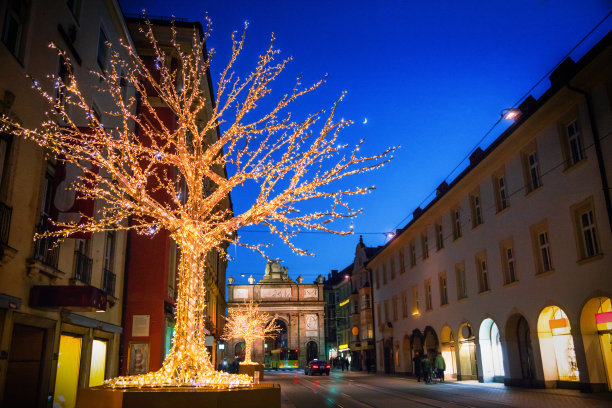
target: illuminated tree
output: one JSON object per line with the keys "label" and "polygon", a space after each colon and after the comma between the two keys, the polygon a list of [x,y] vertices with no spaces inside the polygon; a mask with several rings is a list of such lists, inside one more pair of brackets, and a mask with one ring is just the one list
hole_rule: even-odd
{"label": "illuminated tree", "polygon": [[258,339],[263,340],[267,338],[274,338],[276,334],[280,331],[280,328],[274,319],[269,314],[259,311],[259,306],[251,300],[249,303],[230,309],[226,321],[222,338],[226,340],[231,340],[237,338],[242,338],[245,342],[245,360],[242,364],[252,364],[251,355],[253,342]]}
{"label": "illuminated tree", "polygon": [[[280,51],[273,48],[273,37],[268,49],[260,57],[254,70],[244,78],[238,78],[231,70],[243,47],[245,35],[233,38],[232,54],[218,81],[217,96],[213,102],[206,97],[207,77],[210,61],[204,44],[208,33],[201,37],[195,31],[189,45],[180,44],[172,27],[172,49],[160,46],[154,35],[153,27],[148,21],[142,29],[155,52],[155,64],[146,62],[128,45],[122,44],[130,57],[126,60],[110,47],[110,60],[105,74],[92,72],[100,77],[99,92],[112,99],[115,107],[104,114],[117,118],[122,125],[112,128],[105,127],[94,114],[89,101],[84,97],[73,73],[68,55],[60,51],[68,72],[66,80],[53,77],[57,90],[52,96],[37,80],[32,82],[52,106],[40,128],[29,129],[3,118],[4,126],[14,134],[36,142],[52,156],[78,166],[84,173],[71,185],[83,199],[101,200],[103,209],[93,216],[84,215],[79,222],[55,222],[52,229],[37,236],[64,239],[76,233],[129,229],[149,236],[166,229],[181,251],[177,280],[176,325],[172,348],[159,371],[137,376],[121,377],[111,380],[113,386],[213,385],[220,386],[248,384],[248,377],[215,372],[205,345],[205,255],[215,248],[223,257],[228,244],[242,245],[264,254],[265,245],[240,242],[236,233],[241,228],[256,224],[265,226],[299,254],[307,253],[291,244],[291,239],[302,230],[311,229],[346,235],[351,231],[337,231],[329,224],[334,220],[354,217],[358,212],[346,203],[349,196],[368,193],[373,187],[334,188],[329,185],[341,179],[380,167],[391,159],[393,147],[373,156],[358,156],[360,144],[344,153],[347,146],[339,142],[338,133],[352,122],[333,118],[341,96],[327,112],[321,110],[308,115],[302,120],[295,120],[287,109],[300,97],[318,88],[325,80],[302,89],[299,78],[293,88],[264,111],[259,106],[271,92],[270,86],[290,60],[274,61]],[[245,186],[258,189],[251,206],[241,213],[234,213],[227,203],[231,192]],[[166,106],[176,117],[176,127],[170,130],[156,112],[157,106]],[[137,98],[124,99],[122,87],[126,85],[134,87],[139,96],[140,114],[132,112]],[[74,117],[87,117],[88,129],[84,129]],[[226,131],[218,137],[218,126],[225,122]],[[311,130],[318,122],[322,122],[318,131]],[[177,65],[170,64],[171,57],[179,60]],[[316,202],[305,209],[304,202]],[[140,131],[135,134],[133,123]]]}

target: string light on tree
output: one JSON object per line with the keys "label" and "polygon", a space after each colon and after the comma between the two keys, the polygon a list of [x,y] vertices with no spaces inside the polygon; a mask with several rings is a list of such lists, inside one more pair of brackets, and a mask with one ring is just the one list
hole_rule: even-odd
{"label": "string light on tree", "polygon": [[280,327],[270,315],[264,312],[260,312],[258,304],[251,301],[235,308],[230,309],[226,321],[222,338],[225,340],[231,340],[239,337],[245,341],[245,360],[239,364],[247,365],[252,364],[251,358],[253,342],[256,340],[264,340],[268,338],[273,338],[280,332]]}
{"label": "string light on tree", "polygon": [[[131,229],[148,237],[166,229],[181,251],[177,279],[176,324],[172,347],[160,370],[142,375],[114,378],[107,383],[113,387],[195,386],[228,387],[251,384],[250,376],[215,372],[205,345],[206,255],[214,249],[223,257],[228,244],[243,246],[263,254],[267,244],[241,242],[236,231],[250,225],[261,225],[279,237],[297,254],[306,255],[306,251],[295,246],[291,240],[300,230],[311,229],[336,234],[351,234],[333,228],[331,221],[355,217],[360,211],[351,208],[346,200],[350,196],[368,193],[372,187],[356,187],[340,190],[323,188],[344,178],[378,168],[392,158],[393,147],[373,156],[358,156],[357,151],[363,140],[351,150],[339,142],[338,135],[351,121],[334,119],[334,114],[344,94],[326,111],[320,110],[299,121],[292,117],[289,108],[300,97],[317,89],[325,79],[303,89],[299,77],[294,87],[267,111],[256,109],[261,100],[271,93],[270,86],[285,68],[291,58],[275,61],[279,51],[273,48],[274,37],[251,73],[240,79],[231,70],[244,46],[246,27],[241,36],[234,36],[230,61],[220,74],[215,101],[207,99],[207,74],[210,62],[204,45],[211,28],[201,37],[195,30],[188,44],[178,42],[176,29],[172,26],[171,47],[159,46],[150,21],[146,20],[142,29],[155,53],[154,63],[148,66],[129,45],[121,44],[130,58],[124,58],[109,45],[110,60],[106,72],[91,71],[100,78],[98,92],[113,102],[113,108],[103,114],[116,119],[121,125],[104,127],[94,113],[90,98],[85,97],[74,75],[69,56],[58,48],[61,59],[66,63],[67,78],[51,77],[56,89],[48,91],[35,79],[32,84],[52,106],[40,128],[29,129],[2,117],[2,129],[41,145],[52,156],[78,166],[84,174],[71,185],[82,198],[100,201],[102,210],[93,216],[83,216],[80,222],[53,221],[53,229],[36,236],[64,239],[76,233]],[[257,186],[257,194],[251,206],[241,213],[234,213],[229,206],[229,193],[247,183]],[[160,104],[170,109],[176,117],[176,126],[170,130],[155,111]],[[122,86],[134,87],[139,97],[140,113],[134,113],[137,97],[124,98]],[[222,122],[227,130],[220,136],[217,128]],[[318,202],[304,209],[302,202]],[[178,64],[167,63],[172,56]]]}

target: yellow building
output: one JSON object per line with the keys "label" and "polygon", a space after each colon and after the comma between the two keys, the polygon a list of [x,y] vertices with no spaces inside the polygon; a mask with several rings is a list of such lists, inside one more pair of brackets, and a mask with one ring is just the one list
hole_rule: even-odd
{"label": "yellow building", "polygon": [[[46,156],[41,148],[29,141],[2,134],[0,138],[0,242],[1,246],[0,289],[0,406],[16,407],[74,406],[77,387],[96,385],[118,373],[122,309],[126,235],[122,232],[99,233],[67,240],[56,248],[50,238],[33,242],[33,233],[47,229],[49,217],[80,217],[74,195],[63,187],[74,177],[73,169]],[[100,82],[90,71],[102,72],[108,65],[109,53],[105,43],[131,42],[121,11],[116,0],[78,1],[52,0],[13,1],[3,0],[0,4],[0,95],[2,112],[28,127],[39,126],[48,107],[32,85],[34,80],[55,98],[61,98],[48,75],[67,76],[56,51],[47,46],[51,41],[65,52],[72,63],[76,77],[92,110],[106,126],[114,126],[113,118],[106,114],[110,101],[93,87]],[[77,124],[85,127],[89,124],[83,114],[71,111]],[[126,86],[123,91],[128,98],[135,91]],[[96,202],[92,211],[99,211],[100,203]]]}
{"label": "yellow building", "polygon": [[566,60],[550,75],[551,87],[537,100],[530,97],[521,105],[517,121],[485,150],[478,149],[471,155],[468,167],[453,181],[439,185],[436,196],[424,209],[416,208],[412,220],[367,265],[373,271],[378,372],[412,373],[415,352],[432,354],[440,352],[446,361],[446,375],[463,380],[498,381],[513,385],[579,388],[585,390],[612,390],[612,309],[610,303],[612,296],[612,214],[609,182],[612,178],[612,33],[608,35],[579,61]]}

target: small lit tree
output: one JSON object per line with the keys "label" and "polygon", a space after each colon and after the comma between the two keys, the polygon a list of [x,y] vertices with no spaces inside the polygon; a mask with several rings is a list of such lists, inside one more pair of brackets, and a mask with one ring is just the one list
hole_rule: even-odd
{"label": "small lit tree", "polygon": [[267,313],[259,311],[259,305],[251,300],[250,302],[240,306],[229,309],[222,337],[225,340],[231,340],[237,338],[242,338],[245,342],[245,360],[241,364],[251,364],[252,347],[255,340],[264,340],[267,338],[273,338],[279,333],[280,328],[274,319]]}
{"label": "small lit tree", "polygon": [[[293,119],[288,109],[298,98],[318,88],[324,80],[302,90],[299,78],[293,89],[263,112],[258,106],[271,92],[270,85],[284,69],[290,59],[274,62],[279,52],[271,45],[260,57],[254,70],[244,78],[235,77],[232,68],[243,47],[245,37],[234,38],[230,61],[220,75],[215,102],[207,99],[205,91],[210,60],[205,47],[206,34],[200,37],[195,31],[188,46],[180,45],[173,27],[171,43],[178,65],[169,64],[170,53],[156,41],[152,25],[148,21],[142,29],[155,52],[155,65],[149,65],[128,45],[123,45],[130,57],[123,60],[111,46],[109,67],[104,74],[92,72],[100,78],[98,91],[113,100],[115,108],[104,113],[118,119],[121,126],[106,128],[92,112],[91,102],[84,97],[73,73],[68,55],[60,51],[68,72],[67,80],[52,78],[63,98],[57,98],[36,81],[32,82],[52,106],[40,128],[28,129],[3,117],[3,127],[14,134],[36,142],[53,156],[78,166],[84,174],[71,185],[83,198],[101,200],[104,209],[92,217],[83,216],[79,222],[54,222],[54,228],[37,236],[64,239],[76,233],[129,229],[148,236],[167,229],[181,251],[177,280],[176,323],[172,347],[159,371],[142,375],[116,378],[111,381],[112,386],[238,385],[250,383],[249,377],[215,372],[205,345],[205,255],[215,248],[223,256],[228,244],[241,245],[262,253],[266,245],[240,242],[236,233],[241,228],[256,224],[265,226],[299,254],[307,253],[291,244],[291,238],[306,228],[337,234],[351,233],[332,229],[330,222],[353,217],[360,212],[351,208],[345,199],[349,196],[368,193],[373,187],[333,188],[327,186],[346,177],[378,168],[391,159],[392,147],[376,155],[358,156],[359,145],[343,154],[347,146],[338,141],[339,132],[352,122],[345,120],[334,121],[334,114],[341,98],[333,104],[329,112],[317,111],[300,120]],[[234,213],[226,204],[231,192],[245,185],[256,186],[257,192],[252,205],[240,213]],[[170,130],[156,112],[158,106],[168,107],[176,117],[176,127]],[[125,99],[122,90],[126,84],[135,88],[140,97]],[[75,117],[86,116],[89,129],[85,130]],[[218,126],[224,122],[227,130],[217,138]],[[320,203],[307,209],[300,205],[308,201]],[[311,130],[320,120],[322,124],[318,131]],[[131,108],[138,102],[140,115]],[[174,169],[180,177],[175,177],[168,169]],[[134,122],[140,133],[134,133]],[[223,175],[227,166],[229,176]]]}

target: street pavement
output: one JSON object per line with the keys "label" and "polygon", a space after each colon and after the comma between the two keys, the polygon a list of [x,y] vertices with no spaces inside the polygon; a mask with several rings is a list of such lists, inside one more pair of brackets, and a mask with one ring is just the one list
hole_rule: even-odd
{"label": "street pavement", "polygon": [[495,383],[479,383],[475,381],[448,381],[443,383],[425,384],[410,378],[353,372],[332,371],[329,376],[306,376],[302,371],[265,371],[265,382],[277,383],[281,385],[281,398],[282,408],[311,408],[330,407],[349,408],[444,407],[457,408],[472,407],[476,408],[495,407],[573,408],[612,407],[612,393],[582,393],[573,390],[555,389],[528,389],[509,387]]}

